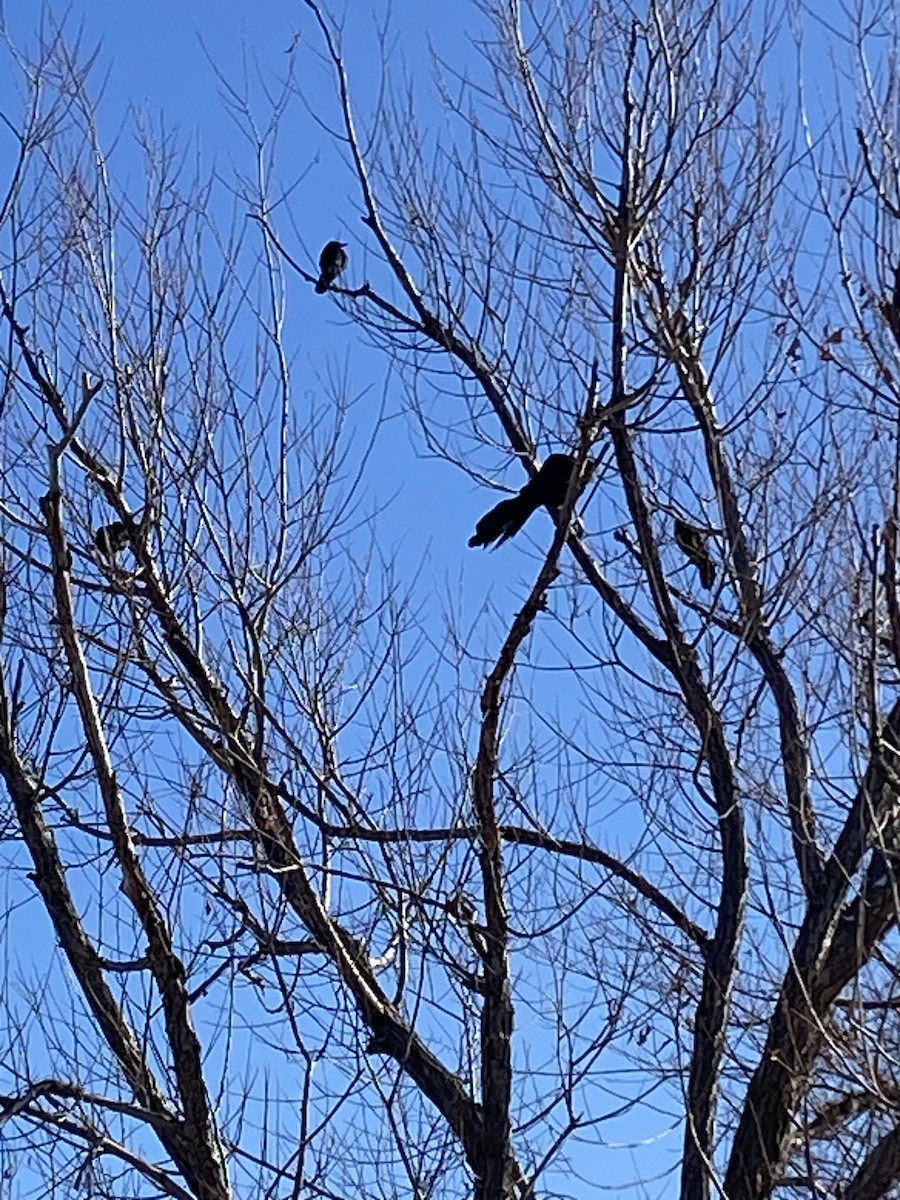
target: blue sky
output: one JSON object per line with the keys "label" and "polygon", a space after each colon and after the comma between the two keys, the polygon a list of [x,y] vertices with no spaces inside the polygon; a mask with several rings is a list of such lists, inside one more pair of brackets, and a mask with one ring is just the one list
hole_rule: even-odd
{"label": "blue sky", "polygon": [[[249,150],[223,100],[223,81],[249,97],[260,122],[267,119],[263,85],[275,91],[294,60],[307,88],[311,73],[320,113],[333,115],[330,72],[319,58],[320,44],[310,11],[297,0],[280,0],[261,6],[190,0],[149,5],[122,5],[110,0],[68,6],[66,28],[82,29],[85,48],[100,44],[94,86],[104,79],[100,127],[109,140],[125,125],[115,162],[128,162],[128,121],[139,113],[180,134],[182,145],[197,145],[205,168],[215,167],[227,180],[234,170],[248,170]],[[343,373],[352,391],[365,391],[373,407],[385,401],[390,417],[377,447],[372,503],[395,497],[384,530],[385,548],[397,548],[407,566],[433,572],[435,589],[456,595],[463,572],[475,571],[489,588],[501,565],[497,559],[468,551],[466,542],[477,517],[499,497],[479,489],[446,463],[420,457],[413,444],[420,446],[405,418],[398,418],[383,357],[367,348],[331,301],[288,283],[294,290],[288,321],[298,349],[295,377],[315,379]],[[349,240],[352,263],[347,277],[358,283],[366,266],[358,195],[352,178],[336,159],[328,135],[295,104],[278,137],[276,171],[279,180],[300,180],[288,205],[294,230],[281,220],[277,226],[294,256],[312,270],[320,247],[332,237]],[[468,4],[425,5],[415,0],[399,0],[393,4],[349,5],[343,23],[343,49],[362,114],[380,86],[378,28],[388,21],[392,74],[409,70],[417,79],[424,120],[430,103],[437,118],[427,58],[429,44],[449,60],[468,53],[468,37],[482,19]],[[23,42],[35,27],[35,15],[24,5],[5,14],[15,39]],[[513,465],[503,480],[507,486],[521,486],[525,476]],[[502,578],[509,580],[516,547],[508,547]],[[542,516],[541,538],[551,530],[550,522]],[[445,503],[435,504],[436,480]]]}
{"label": "blue sky", "polygon": [[[298,393],[336,375],[346,376],[350,392],[360,395],[359,437],[371,435],[370,416],[384,403],[386,419],[378,434],[365,500],[371,505],[389,504],[378,527],[385,555],[396,552],[402,571],[419,575],[436,623],[451,609],[472,634],[471,652],[497,650],[497,633],[511,617],[536,568],[536,546],[547,546],[551,528],[547,515],[538,513],[525,536],[495,554],[469,550],[465,544],[478,516],[500,496],[469,481],[456,467],[422,454],[421,439],[402,410],[399,382],[388,373],[384,356],[367,347],[330,298],[315,296],[308,285],[292,283],[288,330],[296,345],[294,368]],[[129,108],[180,131],[185,143],[198,145],[205,167],[216,166],[223,178],[247,167],[247,148],[222,100],[223,80],[242,93],[246,88],[261,116],[265,113],[264,86],[275,86],[294,60],[313,96],[321,89],[321,110],[333,112],[329,73],[306,48],[320,46],[310,13],[299,0],[252,5],[190,1],[137,5],[98,0],[69,8],[69,27],[81,24],[85,44],[102,43],[95,79],[106,78],[100,124],[109,139],[127,122]],[[279,221],[279,229],[290,252],[311,270],[322,243],[336,236],[350,242],[349,282],[356,285],[366,279],[367,264],[355,182],[334,155],[327,136],[313,120],[304,118],[282,124],[276,166],[280,179],[297,182],[288,204],[293,222]],[[428,81],[428,38],[446,59],[467,61],[468,35],[477,31],[479,17],[468,4],[399,0],[391,5],[349,5],[345,25],[346,64],[363,110],[378,88],[381,66],[375,27],[389,15],[392,72],[406,65],[415,72],[423,122],[443,120]],[[614,852],[635,810],[604,812],[603,843]],[[35,19],[25,4],[6,15],[16,39],[26,40]],[[630,1131],[651,1141],[666,1130],[669,1118],[646,1115]],[[608,529],[615,521],[603,507],[602,494],[594,498],[587,524]],[[669,1137],[659,1163],[669,1165],[681,1146],[678,1132]],[[525,479],[517,466],[508,465],[501,481],[517,488]],[[632,1164],[617,1159],[608,1183],[631,1173]],[[129,133],[125,130],[116,159],[127,170]],[[640,1149],[640,1173],[653,1174],[649,1156]],[[831,71],[825,56],[816,59],[826,84]]]}
{"label": "blue sky", "polygon": [[[475,484],[454,466],[422,453],[421,437],[403,412],[399,380],[389,374],[384,356],[368,347],[331,299],[314,295],[310,286],[289,281],[288,341],[294,340],[294,385],[298,396],[333,377],[345,377],[351,394],[359,394],[357,443],[365,445],[380,405],[385,408],[363,500],[372,509],[388,504],[378,523],[379,548],[386,558],[394,554],[406,579],[418,574],[417,595],[427,597],[429,625],[440,643],[446,613],[451,611],[468,637],[468,654],[496,653],[502,631],[534,577],[539,547],[546,547],[553,527],[545,513],[537,514],[526,533],[497,553],[470,550],[466,544],[477,518],[501,496]],[[303,50],[320,44],[309,13],[301,3],[275,3],[257,6],[191,1],[143,6],[100,1],[68,8],[65,25],[71,34],[80,27],[83,48],[101,45],[93,77],[95,92],[103,82],[98,124],[104,141],[117,144],[110,161],[114,171],[141,173],[130,122],[146,116],[155,126],[178,131],[183,146],[200,148],[201,171],[215,167],[224,180],[248,168],[248,149],[222,99],[225,84],[249,94],[263,120],[266,112],[264,87],[276,87]],[[295,123],[286,120],[280,132],[276,168],[280,179],[298,181],[290,201],[292,224],[279,221],[279,231],[292,254],[312,270],[321,245],[334,236],[349,241],[352,259],[347,280],[358,285],[367,271],[358,195],[352,178],[335,157],[326,134],[294,104]],[[469,54],[466,40],[477,22],[468,4],[432,5],[402,0],[390,6],[391,67],[396,73],[406,62],[415,71],[425,124],[431,112],[441,120],[428,79],[428,38],[448,60]],[[345,61],[363,111],[381,82],[376,27],[388,8],[367,5],[362,15],[354,12],[345,20]],[[29,46],[38,18],[24,6],[6,14],[13,42]],[[304,55],[302,72],[319,70],[323,112],[333,111],[330,74],[311,55]],[[45,917],[36,914],[36,945],[52,950]],[[517,488],[525,481],[520,468],[509,462],[501,482]],[[218,195],[225,221],[232,215],[224,187]],[[609,817],[606,846],[615,848],[614,815]],[[17,1180],[22,1196],[28,1193],[27,1169]],[[610,1105],[617,1104],[618,1081],[612,1080]],[[7,102],[6,82],[0,78],[0,99]],[[29,969],[42,973],[32,958]]]}

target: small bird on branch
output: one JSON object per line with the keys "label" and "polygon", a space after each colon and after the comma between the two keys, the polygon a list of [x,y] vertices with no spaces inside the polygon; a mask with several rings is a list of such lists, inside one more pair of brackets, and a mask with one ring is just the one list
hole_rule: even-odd
{"label": "small bird on branch", "polygon": [[495,541],[498,547],[518,532],[540,505],[558,509],[564,502],[576,464],[575,459],[568,454],[553,454],[547,459],[533,479],[526,484],[515,497],[501,501],[478,521],[475,532],[468,542],[469,547],[487,546]]}
{"label": "small bird on branch", "polygon": [[129,545],[129,530],[124,522],[117,520],[99,528],[94,532],[93,540],[98,551],[106,557],[113,558]]}
{"label": "small bird on branch", "polygon": [[325,293],[347,266],[348,258],[345,248],[346,244],[338,241],[330,241],[323,249],[319,258],[320,276],[315,285],[315,291],[320,294]]}
{"label": "small bird on branch", "polygon": [[93,534],[93,541],[96,548],[103,556],[113,559],[122,551],[130,546],[134,538],[144,536],[151,522],[151,509],[146,505],[141,513],[123,520],[115,520],[96,529]]}
{"label": "small bird on branch", "polygon": [[707,546],[707,535],[705,531],[677,517],[674,524],[675,542],[691,563],[697,567],[700,577],[701,585],[707,590],[711,590],[715,583],[716,569]]}

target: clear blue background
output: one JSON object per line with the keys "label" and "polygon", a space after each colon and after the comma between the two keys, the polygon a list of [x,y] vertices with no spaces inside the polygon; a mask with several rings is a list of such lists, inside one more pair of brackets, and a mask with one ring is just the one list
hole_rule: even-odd
{"label": "clear blue background", "polygon": [[[101,133],[107,144],[120,134],[116,168],[128,170],[131,110],[139,110],[197,145],[206,169],[217,168],[225,180],[250,166],[250,152],[223,100],[224,82],[257,100],[261,119],[265,119],[264,83],[274,88],[296,61],[306,91],[321,95],[318,112],[337,119],[329,65],[316,59],[322,44],[310,13],[300,1],[257,4],[182,2],[144,5],[98,1],[69,8],[68,28],[82,27],[84,44],[102,43],[94,81],[105,80],[99,113]],[[347,376],[349,392],[369,396],[373,414],[384,402],[387,418],[379,433],[366,497],[373,509],[390,501],[378,525],[384,556],[395,553],[408,575],[421,571],[439,623],[444,607],[462,616],[462,629],[474,629],[472,652],[497,650],[497,633],[511,617],[534,574],[536,545],[546,546],[552,526],[544,513],[537,514],[526,536],[495,554],[470,551],[465,544],[479,515],[500,496],[477,486],[455,467],[422,452],[421,438],[403,412],[399,381],[391,378],[383,355],[367,347],[334,302],[301,283],[291,286],[287,340],[296,350],[295,383],[298,392],[336,374]],[[429,43],[446,61],[478,67],[468,39],[484,31],[483,18],[467,3],[400,0],[393,4],[350,4],[343,21],[345,62],[361,114],[365,116],[379,86],[382,67],[378,25],[389,18],[387,70],[414,75],[422,124],[445,121],[429,78]],[[346,282],[355,286],[366,280],[369,267],[356,182],[337,156],[326,132],[310,119],[283,122],[278,138],[277,177],[284,184],[298,181],[287,203],[293,225],[278,214],[275,225],[291,254],[312,272],[321,246],[334,236],[348,241],[351,259]],[[592,1184],[618,1192],[619,1181],[669,1167],[680,1151],[680,1130],[665,1139],[665,1154],[657,1156],[639,1143],[665,1133],[668,1117],[655,1118],[650,1109],[639,1115],[627,1130],[637,1149],[629,1169],[618,1157],[610,1167],[600,1166],[591,1147]],[[22,3],[5,12],[13,42],[28,43],[38,19],[30,4]],[[833,86],[832,62],[813,45],[809,61],[815,65],[811,85]],[[602,533],[618,523],[603,511],[600,495],[587,515],[588,526]],[[509,487],[519,487],[525,477],[514,463],[497,476]],[[619,850],[614,813],[604,828],[604,848]],[[493,606],[498,619],[478,624],[478,614]],[[5,109],[8,82],[0,80]],[[371,429],[362,421],[361,438]],[[0,134],[0,165],[5,144]]]}

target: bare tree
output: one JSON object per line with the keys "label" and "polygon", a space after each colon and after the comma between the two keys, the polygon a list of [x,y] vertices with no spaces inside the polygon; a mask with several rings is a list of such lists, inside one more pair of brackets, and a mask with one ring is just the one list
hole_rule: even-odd
{"label": "bare tree", "polygon": [[[7,120],[21,148],[2,216],[3,405],[0,768],[6,787],[7,936],[0,1106],[6,1174],[37,1195],[176,1196],[474,1195],[480,1200],[595,1191],[741,1199],[829,1196],[874,1200],[900,1188],[896,891],[900,614],[897,597],[900,268],[895,25],[890,10],[845,12],[852,62],[831,113],[768,98],[792,42],[767,7],[676,0],[632,9],[568,0],[546,13],[511,0],[485,0],[480,60],[435,74],[454,135],[436,135],[418,112],[416,79],[358,115],[338,25],[305,0],[334,96],[320,114],[337,133],[362,220],[345,270],[316,305],[337,304],[401,378],[418,445],[476,479],[520,488],[555,451],[576,464],[564,501],[489,559],[506,586],[472,624],[440,608],[423,581],[402,579],[384,552],[385,497],[368,455],[380,421],[342,386],[301,391],[287,345],[297,284],[313,293],[320,269],[301,255],[293,188],[273,192],[273,132],[302,105],[323,103],[291,76],[262,128],[226,79],[227,99],[249,137],[256,172],[235,182],[231,225],[222,225],[217,184],[188,174],[180,145],[164,131],[141,127],[145,195],[116,187],[88,83],[91,57],[51,28],[34,60],[21,59],[25,116]],[[634,1151],[668,1133],[668,1154]]]}

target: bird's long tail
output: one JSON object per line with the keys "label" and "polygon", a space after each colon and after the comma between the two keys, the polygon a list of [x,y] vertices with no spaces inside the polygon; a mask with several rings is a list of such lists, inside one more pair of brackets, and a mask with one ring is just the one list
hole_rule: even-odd
{"label": "bird's long tail", "polygon": [[469,547],[486,546],[496,541],[498,547],[519,531],[537,507],[537,502],[530,496],[521,493],[513,497],[503,500],[482,517],[477,524],[475,533],[469,540]]}

